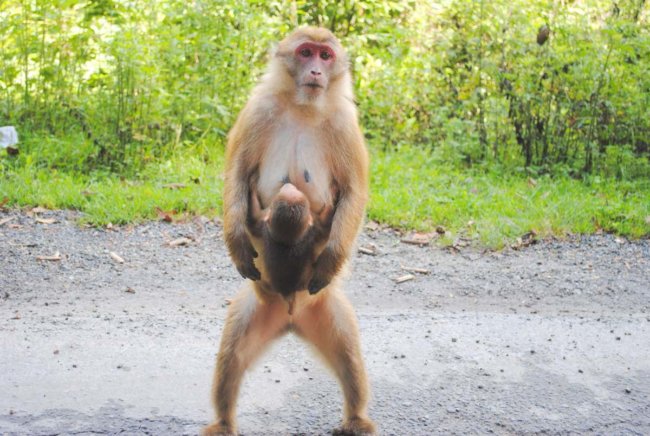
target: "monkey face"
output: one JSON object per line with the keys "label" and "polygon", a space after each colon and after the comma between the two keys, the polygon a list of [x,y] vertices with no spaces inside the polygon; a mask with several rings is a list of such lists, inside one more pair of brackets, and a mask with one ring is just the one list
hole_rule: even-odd
{"label": "monkey face", "polygon": [[296,79],[297,85],[302,91],[308,94],[318,95],[328,88],[332,68],[336,61],[336,55],[333,49],[327,44],[311,42],[304,42],[295,49],[294,56],[299,66],[298,75]]}
{"label": "monkey face", "polygon": [[289,88],[297,94],[299,104],[312,103],[325,94],[331,87],[333,82],[348,70],[347,55],[333,34],[326,29],[314,28],[307,28],[297,30],[280,43],[276,55],[282,62],[285,71],[292,79]]}

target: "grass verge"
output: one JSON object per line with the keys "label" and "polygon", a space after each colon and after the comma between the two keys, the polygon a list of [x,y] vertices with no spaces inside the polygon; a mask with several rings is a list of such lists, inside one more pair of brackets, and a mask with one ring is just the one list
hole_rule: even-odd
{"label": "grass verge", "polygon": [[[79,149],[84,147],[84,139],[71,138],[63,144],[54,144],[48,139],[43,139],[38,145],[28,144],[27,151],[14,158],[14,162],[8,162],[8,158],[0,159],[0,201],[6,200],[6,205],[15,207],[38,206],[54,209],[61,208],[78,210],[84,212],[83,222],[96,225],[135,223],[165,215],[171,216],[184,214],[205,215],[211,217],[221,215],[221,202],[223,147],[193,147],[180,149],[166,157],[153,161],[136,171],[128,178],[100,171],[85,172],[79,169],[79,160],[62,160],[47,150],[59,145]],[[65,154],[67,150],[58,150],[56,154]],[[73,150],[68,150],[69,155],[74,155]]]}
{"label": "grass verge", "polygon": [[374,153],[371,180],[371,199],[368,214],[371,219],[393,226],[428,231],[440,225],[451,233],[451,238],[461,235],[474,239],[491,248],[499,248],[518,237],[532,231],[541,236],[594,233],[602,230],[634,238],[650,235],[650,182],[646,180],[624,181],[594,177],[584,181],[563,177],[546,176],[536,179],[521,175],[503,174],[492,171],[465,171],[441,165],[425,150],[406,148],[397,153]]}
{"label": "grass verge", "polygon": [[[371,194],[367,215],[370,219],[398,228],[430,231],[439,226],[446,228],[448,242],[459,236],[468,237],[489,248],[499,248],[531,230],[543,237],[552,235],[583,234],[605,231],[633,238],[650,236],[650,182],[646,180],[623,181],[596,177],[583,181],[562,177],[544,177],[535,179],[510,173],[504,174],[494,171],[464,170],[442,165],[424,150],[404,147],[397,153],[372,152]],[[85,174],[75,166],[69,167],[70,157],[83,161],[73,150],[65,150],[75,140],[54,144],[61,148],[54,157],[45,153],[54,145],[42,139],[33,142],[19,157],[3,156],[0,160],[0,200],[5,199],[9,207],[37,206],[74,209],[84,212],[84,221],[96,225],[132,223],[159,217],[161,211],[167,214],[200,214],[212,217],[221,214],[223,148],[219,146],[186,147],[148,164],[128,179],[100,172]],[[81,149],[84,144],[76,144],[75,151]]]}

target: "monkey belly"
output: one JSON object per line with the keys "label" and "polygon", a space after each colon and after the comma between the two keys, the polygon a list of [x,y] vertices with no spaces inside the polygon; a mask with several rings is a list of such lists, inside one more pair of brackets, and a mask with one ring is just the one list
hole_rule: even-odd
{"label": "monkey belly", "polygon": [[259,175],[257,189],[263,209],[268,206],[284,184],[291,183],[307,197],[312,211],[317,212],[333,204],[332,181],[326,162],[326,157],[324,151],[324,145],[318,142],[318,135],[312,132],[310,128],[297,129],[289,127],[293,121],[289,121],[280,125],[266,151],[264,159],[259,168]]}

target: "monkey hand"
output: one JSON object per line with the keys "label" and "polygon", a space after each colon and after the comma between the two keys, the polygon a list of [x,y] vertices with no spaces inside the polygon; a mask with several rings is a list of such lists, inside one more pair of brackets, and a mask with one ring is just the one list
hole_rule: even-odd
{"label": "monkey hand", "polygon": [[257,257],[258,255],[250,242],[247,238],[243,238],[237,245],[237,250],[232,250],[231,254],[235,265],[238,271],[243,278],[255,281],[260,279],[261,275],[254,263],[253,259]]}
{"label": "monkey hand", "polygon": [[308,290],[310,295],[314,295],[329,284],[332,278],[320,277],[315,275],[311,280],[308,285]]}
{"label": "monkey hand", "polygon": [[252,260],[250,262],[242,263],[236,263],[236,267],[238,271],[243,278],[250,279],[254,281],[260,280],[261,274],[254,264]]}
{"label": "monkey hand", "polygon": [[313,276],[308,285],[308,290],[311,295],[318,293],[322,289],[326,287],[332,280],[335,276],[337,272],[336,263],[337,265],[336,259],[332,251],[326,248],[321,254],[315,263]]}

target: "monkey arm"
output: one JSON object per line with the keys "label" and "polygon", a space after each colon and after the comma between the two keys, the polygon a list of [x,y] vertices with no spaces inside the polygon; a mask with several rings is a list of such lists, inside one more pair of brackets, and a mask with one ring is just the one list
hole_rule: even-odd
{"label": "monkey arm", "polygon": [[318,258],[314,266],[314,274],[308,285],[308,289],[311,294],[315,294],[330,283],[333,278],[338,274],[350,255],[363,218],[368,195],[367,166],[367,156],[362,148],[358,155],[354,165],[356,171],[351,173],[352,177],[347,183],[347,187],[340,190],[338,199],[335,209],[329,239],[323,251]]}
{"label": "monkey arm", "polygon": [[254,260],[258,255],[253,246],[246,231],[246,227],[249,216],[249,203],[251,192],[249,181],[255,172],[255,154],[251,150],[256,138],[250,135],[254,131],[250,125],[253,118],[248,105],[240,115],[229,136],[226,154],[226,160],[227,164],[225,174],[223,207],[224,211],[224,238],[231,257],[238,271],[243,277],[258,281],[261,277],[259,270],[255,267]]}
{"label": "monkey arm", "polygon": [[307,290],[313,295],[328,285],[331,281],[340,271],[350,254],[363,217],[365,201],[365,195],[356,192],[342,195],[335,213],[329,240],[323,251],[319,256],[314,266],[314,273]]}
{"label": "monkey arm", "polygon": [[248,278],[254,280],[259,280],[261,277],[259,270],[255,267],[254,260],[258,255],[253,246],[246,231],[246,224],[248,221],[248,199],[250,194],[247,183],[227,182],[232,177],[236,177],[237,170],[233,169],[234,175],[227,171],[226,184],[224,191],[224,236],[227,247],[231,257],[238,271],[244,278]]}

